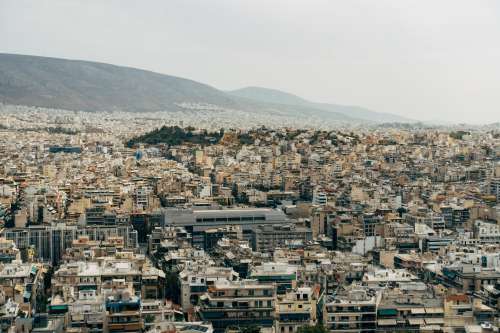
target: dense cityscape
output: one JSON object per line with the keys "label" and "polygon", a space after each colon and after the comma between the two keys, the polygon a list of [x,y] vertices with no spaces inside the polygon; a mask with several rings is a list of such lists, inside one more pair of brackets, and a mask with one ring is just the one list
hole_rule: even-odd
{"label": "dense cityscape", "polygon": [[0,104],[0,332],[76,332],[293,333],[352,332],[498,332],[500,308],[500,131],[498,124],[487,126],[438,126],[396,123],[351,125],[312,118],[308,121],[277,115],[238,113],[234,110],[201,110],[167,113],[79,112]]}
{"label": "dense cityscape", "polygon": [[500,0],[377,0],[142,0],[0,0],[0,333],[500,333]]}

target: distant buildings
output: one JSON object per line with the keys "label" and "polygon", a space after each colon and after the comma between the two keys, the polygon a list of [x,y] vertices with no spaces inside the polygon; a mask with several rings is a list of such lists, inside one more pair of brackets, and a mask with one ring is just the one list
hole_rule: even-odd
{"label": "distant buildings", "polygon": [[[82,113],[0,105],[0,166],[0,332],[108,333],[113,332],[189,333],[254,332],[296,333],[304,326],[322,325],[328,332],[437,332],[498,332],[500,307],[500,204],[498,194],[500,133],[498,127],[448,128],[393,124],[380,126],[336,127],[312,116],[305,126],[276,115],[255,114],[255,119],[244,118],[235,110],[223,110],[200,103],[179,103],[195,112],[180,119],[169,113],[152,113],[139,118],[129,113]],[[163,125],[172,126],[183,122],[194,127],[183,130],[183,135],[190,137],[149,144],[130,139]]]}

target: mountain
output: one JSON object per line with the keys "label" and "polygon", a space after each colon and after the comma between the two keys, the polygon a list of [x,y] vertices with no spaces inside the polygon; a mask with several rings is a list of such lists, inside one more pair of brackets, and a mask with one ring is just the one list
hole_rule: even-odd
{"label": "mountain", "polygon": [[141,112],[199,110],[237,110],[265,115],[269,114],[306,120],[312,118],[350,123],[371,122],[400,121],[401,117],[373,112],[359,107],[314,103],[293,95],[276,90],[252,87],[226,92],[192,80],[166,75],[144,70],[95,62],[11,54],[0,54],[0,103],[7,104],[35,106],[57,109],[92,111],[118,111]]}
{"label": "mountain", "polygon": [[227,92],[231,95],[246,98],[253,100],[269,103],[288,105],[299,105],[304,106],[310,104],[310,102],[302,98],[295,95],[278,90],[266,88],[258,87],[247,87]]}
{"label": "mountain", "polygon": [[0,54],[0,101],[6,104],[15,104],[74,110],[94,111],[107,110],[142,111],[154,111],[177,108],[175,103],[198,102],[221,105],[227,107],[237,107],[235,100],[223,92],[204,84],[185,79],[137,69],[93,62],[8,54]]}
{"label": "mountain", "polygon": [[298,96],[278,90],[259,87],[247,87],[227,92],[231,95],[246,98],[257,101],[287,105],[292,105],[297,106],[341,114],[353,118],[364,121],[381,123],[384,122],[412,122],[413,120],[393,114],[372,111],[362,107],[312,102]]}

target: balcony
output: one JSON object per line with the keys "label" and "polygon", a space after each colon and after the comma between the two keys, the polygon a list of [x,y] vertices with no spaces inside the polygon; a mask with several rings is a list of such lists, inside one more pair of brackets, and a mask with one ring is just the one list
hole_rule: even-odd
{"label": "balcony", "polygon": [[111,332],[132,332],[141,331],[143,328],[143,323],[139,321],[135,321],[137,322],[119,323],[109,323],[108,326],[108,330]]}
{"label": "balcony", "polygon": [[310,321],[311,317],[309,313],[289,313],[285,314],[279,314],[279,321],[282,322],[306,322]]}

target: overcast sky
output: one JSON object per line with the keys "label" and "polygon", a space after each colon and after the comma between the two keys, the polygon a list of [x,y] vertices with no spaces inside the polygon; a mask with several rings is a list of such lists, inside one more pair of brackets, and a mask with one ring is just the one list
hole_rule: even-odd
{"label": "overcast sky", "polygon": [[181,0],[135,1],[77,0],[46,1],[0,0],[0,52],[27,54],[98,61],[141,68],[192,79],[223,89],[234,89],[250,85],[280,89],[315,101],[364,106],[377,111],[389,112],[422,120],[444,120],[480,123],[500,121],[500,1],[496,0],[300,0]]}

